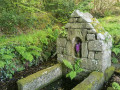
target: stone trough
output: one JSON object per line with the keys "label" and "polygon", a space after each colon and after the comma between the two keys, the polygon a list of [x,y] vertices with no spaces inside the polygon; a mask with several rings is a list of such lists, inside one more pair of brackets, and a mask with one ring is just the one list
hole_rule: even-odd
{"label": "stone trough", "polygon": [[106,83],[114,72],[115,68],[112,66],[111,65],[111,55],[112,39],[110,34],[104,30],[104,29],[100,24],[97,19],[93,18],[93,17],[91,14],[87,13],[83,13],[78,10],[75,10],[72,14],[70,19],[68,23],[67,23],[65,27],[67,34],[66,36],[60,36],[57,40],[57,61],[61,64],[57,64],[49,68],[45,69],[27,77],[22,79],[17,82],[19,90],[34,90],[39,89],[39,90],[43,87],[47,85],[61,77],[65,75],[69,70],[65,67],[62,64],[64,59],[66,59],[67,60],[73,64],[78,59],[82,59],[81,66],[86,72],[81,72],[79,75],[78,74],[76,79],[84,78],[88,73],[90,73],[89,76],[85,79],[79,84],[72,89],[73,90],[97,90],[101,89],[105,81]]}

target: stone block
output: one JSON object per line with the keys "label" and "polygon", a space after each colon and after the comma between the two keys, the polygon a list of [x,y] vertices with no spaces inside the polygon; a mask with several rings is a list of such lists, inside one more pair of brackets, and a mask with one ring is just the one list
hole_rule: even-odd
{"label": "stone block", "polygon": [[94,59],[94,55],[95,57],[94,52],[89,52],[88,57],[90,59]]}
{"label": "stone block", "polygon": [[95,40],[95,34],[87,34],[87,39],[88,41]]}
{"label": "stone block", "polygon": [[96,34],[97,33],[95,29],[91,29],[87,31],[89,35],[90,34]]}
{"label": "stone block", "polygon": [[70,23],[74,23],[78,22],[78,18],[70,18],[68,22]]}
{"label": "stone block", "polygon": [[66,46],[67,41],[66,38],[58,38],[57,41],[57,46],[63,47],[67,47]]}
{"label": "stone block", "polygon": [[26,78],[21,79],[17,81],[18,89],[19,90],[39,90],[45,86],[53,82],[58,79],[62,76],[62,68],[61,64],[57,64],[53,66],[46,69],[40,71],[31,75],[26,77]]}
{"label": "stone block", "polygon": [[59,47],[58,45],[57,50],[57,54],[63,54],[64,52],[64,48],[63,47]]}
{"label": "stone block", "polygon": [[75,58],[73,56],[69,56],[67,55],[66,57],[68,61],[72,63],[73,65],[75,62]]}
{"label": "stone block", "polygon": [[84,16],[88,18],[93,18],[93,17],[90,13],[86,12],[85,14],[84,12]]}
{"label": "stone block", "polygon": [[64,56],[63,54],[57,54],[57,61],[61,63],[63,62]]}
{"label": "stone block", "polygon": [[105,71],[104,76],[105,76],[105,80],[106,82],[110,79],[113,74],[115,70],[115,67],[111,66],[112,67],[108,67]]}
{"label": "stone block", "polygon": [[87,29],[83,29],[82,32],[83,39],[81,39],[85,42],[86,41],[87,33]]}
{"label": "stone block", "polygon": [[81,58],[81,63],[80,64],[81,68],[86,69],[88,69],[88,62],[87,58]]}
{"label": "stone block", "polygon": [[88,44],[88,49],[92,51],[102,51],[104,48],[104,41],[98,40],[94,40],[96,41],[89,41]]}
{"label": "stone block", "polygon": [[65,28],[78,29],[84,28],[86,24],[84,23],[67,23],[65,26]]}
{"label": "stone block", "polygon": [[67,42],[66,51],[68,56],[69,55],[73,55],[73,50],[74,50],[73,46],[71,42]]}
{"label": "stone block", "polygon": [[86,23],[86,24],[85,28],[88,29],[94,29],[93,25],[90,23]]}
{"label": "stone block", "polygon": [[87,58],[88,56],[88,52],[87,41],[86,43],[82,43],[82,58]]}
{"label": "stone block", "polygon": [[72,89],[73,90],[101,90],[102,87],[104,83],[104,77],[103,73],[95,71],[93,72],[84,80],[82,82]]}
{"label": "stone block", "polygon": [[95,59],[100,60],[104,59],[103,58],[103,52],[96,52],[95,55]]}
{"label": "stone block", "polygon": [[97,35],[97,40],[105,40],[105,36],[103,34],[99,33]]}
{"label": "stone block", "polygon": [[83,17],[83,13],[78,10],[75,10],[71,15],[71,17]]}

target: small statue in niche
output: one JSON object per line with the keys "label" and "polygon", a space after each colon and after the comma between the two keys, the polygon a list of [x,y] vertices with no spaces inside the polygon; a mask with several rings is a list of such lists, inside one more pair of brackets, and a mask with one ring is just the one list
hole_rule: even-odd
{"label": "small statue in niche", "polygon": [[80,48],[81,50],[80,46],[81,46],[80,42],[76,44],[75,47],[76,57],[80,57]]}

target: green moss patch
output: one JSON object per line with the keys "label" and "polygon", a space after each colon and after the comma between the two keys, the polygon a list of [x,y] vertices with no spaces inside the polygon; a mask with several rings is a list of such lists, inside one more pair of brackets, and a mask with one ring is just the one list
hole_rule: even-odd
{"label": "green moss patch", "polygon": [[115,71],[115,67],[112,66],[108,68],[105,70],[104,77],[105,75],[105,81],[108,81],[114,72]]}
{"label": "green moss patch", "polygon": [[[48,68],[35,73],[25,78],[21,79],[17,81],[18,87],[19,90],[24,90],[23,87],[24,87],[28,84],[32,82],[35,82],[33,81],[40,77],[44,76],[44,75],[49,73],[53,71],[58,68],[61,68],[62,71],[62,69],[61,64],[57,64],[53,66]],[[50,80],[53,81],[53,80],[54,79]],[[37,87],[35,88],[40,88],[38,87]],[[44,81],[44,80],[43,79],[43,81]],[[36,84],[37,84],[37,83],[36,82]]]}
{"label": "green moss patch", "polygon": [[[102,84],[104,80],[104,76],[103,73],[94,71],[94,72],[91,73],[88,77],[89,78],[86,78],[83,82],[79,84],[74,88],[72,89],[75,90],[94,90],[97,85],[97,88],[101,87],[100,86],[98,86]],[[96,90],[97,90],[98,89],[96,89]]]}

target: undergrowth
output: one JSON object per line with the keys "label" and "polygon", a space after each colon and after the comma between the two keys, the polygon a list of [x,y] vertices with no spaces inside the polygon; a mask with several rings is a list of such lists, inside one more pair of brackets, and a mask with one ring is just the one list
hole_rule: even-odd
{"label": "undergrowth", "polygon": [[28,34],[25,35],[25,34],[18,36],[9,38],[5,37],[1,37],[0,42],[0,67],[2,75],[0,76],[0,80],[4,80],[6,78],[11,78],[15,71],[20,71],[27,67],[31,66],[32,65],[37,65],[41,62],[48,60],[49,57],[56,51],[55,48],[56,47],[54,43],[56,43],[56,40],[59,34],[59,30],[53,30],[50,28],[43,30],[33,31],[32,33]]}

